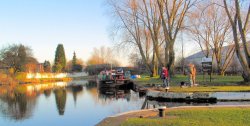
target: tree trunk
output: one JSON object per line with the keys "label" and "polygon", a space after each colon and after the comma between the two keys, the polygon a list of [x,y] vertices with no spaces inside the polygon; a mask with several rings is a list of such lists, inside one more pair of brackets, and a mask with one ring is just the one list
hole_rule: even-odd
{"label": "tree trunk", "polygon": [[145,64],[147,69],[150,73],[150,76],[153,72],[153,71],[151,67],[148,62],[147,63],[146,57],[143,51],[141,44],[138,42],[137,43],[139,50],[140,54],[142,57],[142,59],[144,63]]}
{"label": "tree trunk", "polygon": [[175,42],[171,41],[169,47],[169,65],[168,63],[170,75],[173,75],[174,73],[174,68],[175,56],[174,47],[174,43]]}
{"label": "tree trunk", "polygon": [[158,64],[154,63],[152,76],[150,77],[154,77],[157,76],[157,65]]}
{"label": "tree trunk", "polygon": [[152,71],[150,75],[152,77],[153,77],[157,75],[157,61],[155,52],[153,52],[152,66]]}
{"label": "tree trunk", "polygon": [[223,71],[220,71],[220,75],[223,76],[225,75],[225,71],[221,70]]}
{"label": "tree trunk", "polygon": [[220,68],[218,68],[218,74],[222,76],[224,76],[225,72],[226,71]]}
{"label": "tree trunk", "polygon": [[169,63],[169,43],[168,45],[166,41],[165,52],[165,64],[163,65],[167,66]]}
{"label": "tree trunk", "polygon": [[[243,48],[243,50],[244,56],[242,53],[240,49],[240,43],[238,37],[238,30],[241,35],[240,38],[241,38],[243,42],[243,46],[247,47],[246,46],[244,43],[246,42],[246,36],[244,32],[241,20],[240,13],[239,1],[237,0],[235,0],[235,5],[236,11],[234,16],[231,15],[228,8],[228,4],[227,4],[226,0],[223,0],[223,1],[228,18],[229,18],[233,33],[234,40],[235,44],[236,54],[243,69],[242,78],[243,76],[244,82],[250,82],[250,67],[249,69],[250,60],[248,58],[249,55],[246,49],[247,48]],[[248,18],[250,18],[247,16],[246,22],[248,22]],[[250,11],[250,10],[248,10],[249,13]],[[250,9],[250,5],[249,8]],[[238,25],[238,29],[237,27]]]}
{"label": "tree trunk", "polygon": [[244,82],[250,82],[250,71],[248,70],[247,72],[243,71],[242,76],[244,80]]}
{"label": "tree trunk", "polygon": [[[221,63],[217,61],[217,74],[221,75],[222,71],[222,69],[220,64]],[[216,60],[217,60],[217,59],[216,58]]]}

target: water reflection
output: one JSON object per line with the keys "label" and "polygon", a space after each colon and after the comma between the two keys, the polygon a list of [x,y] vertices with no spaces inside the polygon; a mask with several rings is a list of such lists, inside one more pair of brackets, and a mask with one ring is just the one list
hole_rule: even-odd
{"label": "water reflection", "polygon": [[54,89],[55,98],[58,111],[59,115],[64,115],[65,108],[66,102],[66,97],[67,99],[66,94],[66,90],[64,89],[56,89],[55,91]]}
{"label": "water reflection", "polygon": [[52,90],[50,89],[46,89],[48,90],[44,90],[44,94],[46,97],[46,98],[50,97]]}
{"label": "water reflection", "polygon": [[83,90],[83,86],[81,85],[75,85],[68,88],[70,88],[71,89],[73,96],[75,106],[77,103],[77,97]]}
{"label": "water reflection", "polygon": [[[16,87],[12,87],[0,86],[0,125],[4,126],[8,125],[13,126],[25,125],[26,126],[40,126],[71,125],[82,125],[91,126],[96,124],[103,119],[108,116],[114,115],[122,112],[126,112],[132,110],[138,110],[142,108],[155,108],[161,106],[174,107],[172,106],[201,105],[212,105],[210,104],[180,103],[148,101],[144,98],[139,97],[139,93],[134,92],[128,89],[118,89],[114,88],[104,89],[99,89],[95,82],[81,81],[75,81],[67,83],[63,82],[47,84],[25,85],[21,85]],[[226,102],[217,102],[216,105],[225,104],[238,104],[240,103]],[[227,97],[231,96],[231,94],[225,93],[221,93],[222,98],[224,99]],[[244,98],[248,98],[250,94],[243,93]],[[245,104],[249,104],[249,102],[244,102]],[[238,92],[237,96],[240,96]],[[233,95],[235,96],[235,92]]]}
{"label": "water reflection", "polygon": [[114,88],[111,88],[107,89],[99,89],[99,98],[102,99],[106,99],[104,100],[109,99],[113,99],[111,100],[117,99],[115,100],[122,99],[127,99],[125,100],[130,101],[131,93],[129,89],[125,89],[123,90]]}
{"label": "water reflection", "polygon": [[[140,109],[144,98],[139,98],[139,94],[128,89],[127,90],[117,89],[102,90],[97,88],[97,84],[95,82],[81,81],[75,81],[69,83],[63,82],[47,84],[41,84],[31,85],[33,84],[22,85],[15,87],[0,86],[0,125],[12,125],[10,126],[21,125],[30,126],[37,125],[35,126],[44,125],[88,125],[94,125],[106,117],[122,112]],[[50,122],[42,121],[43,120],[48,120],[49,118]],[[43,123],[36,123],[41,122]]]}
{"label": "water reflection", "polygon": [[51,96],[52,92],[54,93],[56,105],[58,112],[59,115],[64,115],[67,97],[66,89],[70,89],[73,93],[73,95],[75,103],[76,105],[77,98],[77,94],[83,90],[83,85],[77,85],[77,83],[56,82],[58,83],[44,84],[32,84],[20,85],[15,87],[11,87],[5,86],[0,87],[0,103],[1,108],[0,109],[3,115],[8,118],[18,120],[28,119],[32,115],[34,107],[36,106],[36,101],[40,94],[44,94],[45,97],[48,98]]}
{"label": "water reflection", "polygon": [[1,92],[0,99],[0,109],[4,116],[9,118],[12,119],[17,120],[21,120],[25,119],[30,118],[33,112],[34,108],[36,104],[36,99],[33,97],[37,94],[28,94],[24,92],[18,91],[19,90],[7,89],[10,91],[6,91],[3,95]]}

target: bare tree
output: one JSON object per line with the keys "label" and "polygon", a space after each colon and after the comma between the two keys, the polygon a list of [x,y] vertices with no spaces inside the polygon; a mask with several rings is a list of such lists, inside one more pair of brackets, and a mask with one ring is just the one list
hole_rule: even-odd
{"label": "bare tree", "polygon": [[[151,66],[150,57],[150,46],[151,42],[149,38],[153,36],[150,35],[149,37],[148,31],[145,27],[145,25],[140,18],[141,17],[140,12],[141,7],[139,7],[140,4],[135,0],[125,0],[121,2],[121,1],[112,0],[108,0],[109,5],[111,6],[114,13],[119,18],[119,22],[120,21],[124,31],[127,36],[127,43],[128,41],[134,44],[142,58],[142,60],[146,66],[147,70],[150,72],[151,76],[155,75],[156,71],[154,68],[155,68],[155,61],[153,57],[152,63],[153,62]],[[128,37],[129,38],[131,39],[128,40]]]}
{"label": "bare tree", "polygon": [[160,47],[160,36],[161,22],[159,10],[157,4],[157,2],[150,0],[143,0],[144,8],[142,6],[142,12],[141,12],[143,17],[142,18],[144,24],[146,25],[149,32],[150,33],[153,44],[154,50],[154,56],[157,57],[158,60],[162,67],[164,64],[160,57],[159,49]]}
{"label": "bare tree", "polygon": [[[114,53],[110,47],[107,47],[103,46],[99,48],[94,48],[91,56],[88,60],[87,63],[87,65],[91,65],[104,64],[114,64],[119,65],[119,62],[117,61],[115,56]],[[76,61],[79,63],[82,63],[80,62]]]}
{"label": "bare tree", "polygon": [[[173,74],[173,69],[175,60],[174,45],[177,35],[182,28],[183,30],[184,19],[189,9],[195,4],[197,0],[156,0],[158,1],[150,0],[126,0],[122,1],[112,0],[108,0],[108,1],[117,17],[119,17],[121,23],[126,32],[129,33],[129,37],[126,38],[132,38],[130,42],[134,43],[138,49],[143,61],[146,65],[148,70],[153,74],[156,73],[158,66],[170,66],[170,70]],[[152,49],[147,47],[149,39],[153,47]]]}
{"label": "bare tree", "polygon": [[[200,3],[198,7],[190,14],[189,21],[191,23],[191,27],[188,28],[193,38],[199,45],[202,51],[206,57],[213,55],[212,56],[215,61],[216,61],[217,71],[219,74],[224,75],[225,72],[229,64],[230,63],[235,51],[234,45],[231,37],[230,34],[231,33],[230,24],[229,20],[225,19],[224,17],[225,13],[223,10],[223,8],[211,1],[205,1],[201,3]],[[223,47],[226,46],[228,47]]]}
{"label": "bare tree", "polygon": [[[250,9],[250,5],[249,1],[244,1],[242,2],[246,2],[240,6],[240,1],[238,0],[231,1],[223,0],[225,10],[230,22],[233,33],[233,36],[236,50],[236,54],[243,69],[243,73],[242,76],[245,82],[250,82],[250,52],[249,47],[247,41],[247,29],[249,29],[249,23]],[[244,7],[246,7],[248,8],[245,8],[246,14],[246,16],[242,16],[242,12],[244,12]],[[241,51],[241,46],[242,48],[243,51]]]}
{"label": "bare tree", "polygon": [[198,1],[196,0],[157,0],[158,5],[162,22],[162,26],[165,39],[165,66],[169,66],[170,68],[170,72],[173,72],[175,57],[174,47],[175,41],[180,30],[182,30],[184,22],[184,19],[186,16],[191,7]]}

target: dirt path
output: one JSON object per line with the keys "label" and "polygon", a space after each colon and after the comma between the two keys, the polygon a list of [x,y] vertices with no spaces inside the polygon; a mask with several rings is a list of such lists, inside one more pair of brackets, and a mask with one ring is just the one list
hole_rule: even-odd
{"label": "dirt path", "polygon": [[[122,113],[114,116],[108,117],[106,118],[96,125],[97,126],[117,126],[121,125],[124,121],[130,118],[142,118],[157,117],[158,115],[158,110],[156,109],[148,109],[150,110],[145,110],[133,111],[125,113]],[[217,106],[185,106],[177,107],[167,108],[167,112],[168,111],[179,109],[183,109],[200,108],[238,108],[243,108],[245,107],[250,108],[250,105],[217,105],[219,106],[215,105]]]}

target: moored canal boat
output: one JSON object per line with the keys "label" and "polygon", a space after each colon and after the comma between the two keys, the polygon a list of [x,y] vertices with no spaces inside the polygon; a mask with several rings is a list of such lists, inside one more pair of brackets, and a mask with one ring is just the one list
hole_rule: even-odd
{"label": "moored canal boat", "polygon": [[123,86],[125,86],[131,83],[132,81],[130,79],[130,71],[128,71],[124,72],[123,69],[118,69],[116,70],[107,70],[101,71],[99,75],[98,76],[98,84],[99,88],[110,88],[114,87],[112,88]]}

